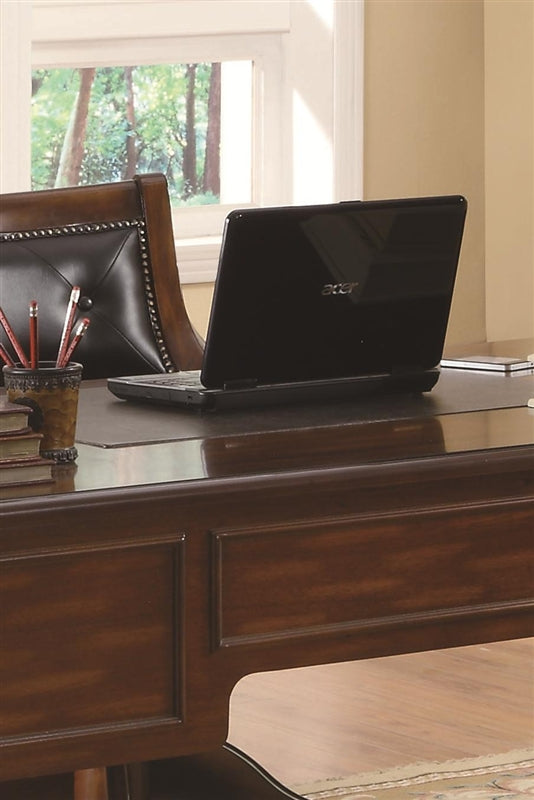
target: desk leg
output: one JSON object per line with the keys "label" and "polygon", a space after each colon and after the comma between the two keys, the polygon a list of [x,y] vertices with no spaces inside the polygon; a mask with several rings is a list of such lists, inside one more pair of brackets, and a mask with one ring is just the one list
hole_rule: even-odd
{"label": "desk leg", "polygon": [[105,767],[80,770],[74,772],[74,800],[109,800],[108,789],[107,771]]}
{"label": "desk leg", "polygon": [[5,782],[0,782],[0,800],[151,800],[148,785],[148,763],[141,763],[80,770],[74,772]]}

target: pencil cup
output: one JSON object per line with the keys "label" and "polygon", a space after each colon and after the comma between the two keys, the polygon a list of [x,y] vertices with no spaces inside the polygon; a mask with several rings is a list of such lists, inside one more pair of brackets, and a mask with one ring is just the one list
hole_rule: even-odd
{"label": "pencil cup", "polygon": [[64,367],[56,368],[55,363],[43,361],[36,369],[26,368],[19,365],[3,367],[4,380],[8,401],[28,406],[32,409],[29,418],[29,423],[33,430],[42,434],[40,454],[44,457],[53,459],[57,462],[73,462],[78,454],[75,444],[75,436],[79,390],[83,370],[82,364],[71,362]]}

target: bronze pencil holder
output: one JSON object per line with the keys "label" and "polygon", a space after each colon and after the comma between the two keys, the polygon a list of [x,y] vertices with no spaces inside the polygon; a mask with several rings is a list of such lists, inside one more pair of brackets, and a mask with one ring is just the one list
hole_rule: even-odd
{"label": "bronze pencil holder", "polygon": [[75,444],[75,437],[79,391],[83,368],[81,364],[72,361],[63,367],[56,367],[54,362],[40,362],[38,369],[26,368],[21,365],[3,367],[4,380],[8,401],[30,407],[29,423],[34,431],[42,434],[40,449],[41,456],[60,462],[73,462],[78,454]]}

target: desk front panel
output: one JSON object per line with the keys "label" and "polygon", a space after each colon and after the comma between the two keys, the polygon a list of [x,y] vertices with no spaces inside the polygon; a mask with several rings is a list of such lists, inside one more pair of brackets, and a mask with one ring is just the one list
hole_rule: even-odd
{"label": "desk front panel", "polygon": [[[496,504],[489,507],[451,508],[357,516],[315,524],[301,524],[227,530],[214,534],[214,643],[217,649],[295,640],[299,638],[356,634],[360,631],[382,631],[457,618],[474,619],[500,611],[528,608],[533,564],[516,556],[529,550],[528,526],[532,521],[532,503],[528,503]],[[507,536],[501,534],[510,525]]]}

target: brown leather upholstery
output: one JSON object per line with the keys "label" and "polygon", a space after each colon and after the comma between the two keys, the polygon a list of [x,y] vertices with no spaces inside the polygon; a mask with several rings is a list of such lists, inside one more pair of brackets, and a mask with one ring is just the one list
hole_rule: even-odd
{"label": "brown leather upholstery", "polygon": [[[72,285],[79,285],[82,291],[76,318],[88,317],[92,323],[76,351],[75,359],[84,365],[84,378],[93,378],[200,368],[202,356],[202,341],[191,325],[184,304],[177,270],[166,178],[160,174],[151,174],[118,183],[2,195],[0,201],[0,304],[24,348],[28,352],[28,305],[30,300],[37,300],[39,307],[40,360],[55,360]],[[12,351],[2,330],[0,340]]]}

